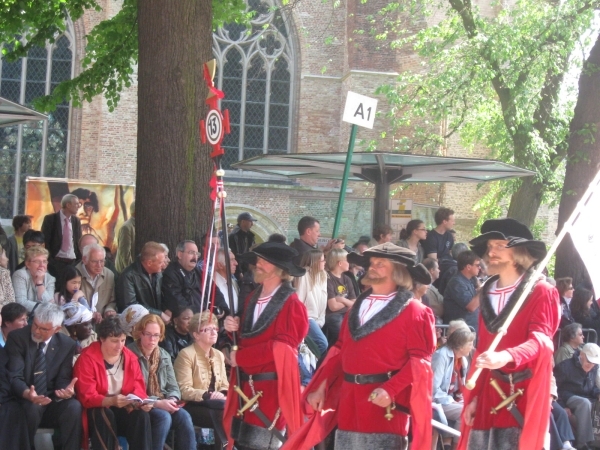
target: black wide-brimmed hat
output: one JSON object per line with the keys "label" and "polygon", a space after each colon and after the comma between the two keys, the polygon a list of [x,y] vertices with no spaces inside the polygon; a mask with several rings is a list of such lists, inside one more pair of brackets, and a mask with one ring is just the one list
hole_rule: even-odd
{"label": "black wide-brimmed hat", "polygon": [[252,251],[242,254],[240,259],[250,264],[256,265],[257,256],[276,266],[284,270],[292,276],[297,277],[304,276],[307,270],[291,262],[293,258],[298,256],[298,252],[293,248],[284,244],[276,242],[267,242],[257,246]]}
{"label": "black wide-brimmed hat", "polygon": [[507,248],[516,247],[525,247],[533,258],[539,262],[545,257],[547,252],[546,246],[543,241],[534,240],[532,233],[527,226],[514,219],[508,218],[502,219],[493,219],[485,221],[481,228],[481,235],[470,241],[471,248],[479,257],[483,257],[487,250],[487,242],[490,240],[508,240]]}
{"label": "black wide-brimmed hat", "polygon": [[414,259],[416,255],[413,251],[388,242],[370,248],[364,251],[362,256],[357,253],[349,253],[347,258],[349,262],[368,269],[371,257],[384,258],[400,263],[406,266],[414,281],[424,284],[431,284],[431,277],[429,271],[421,264],[416,264]]}

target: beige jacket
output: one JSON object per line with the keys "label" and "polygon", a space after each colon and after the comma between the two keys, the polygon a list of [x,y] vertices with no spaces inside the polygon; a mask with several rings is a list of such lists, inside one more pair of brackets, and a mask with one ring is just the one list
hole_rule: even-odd
{"label": "beige jacket", "polygon": [[[81,288],[87,301],[89,306],[92,307],[92,311],[99,311],[103,316],[105,312],[111,310],[116,312],[115,289],[115,282],[113,272],[104,267],[102,273],[98,275],[98,279],[96,283],[95,290],[92,286],[92,281],[84,266],[82,261],[75,266],[82,274],[82,281]],[[97,302],[94,306],[92,303],[93,297],[96,292],[98,294]]]}
{"label": "beige jacket", "polygon": [[[175,376],[181,392],[182,400],[200,402],[203,400],[202,396],[208,390],[211,378],[210,365],[204,354],[203,350],[194,343],[179,352],[174,365]],[[224,355],[218,350],[212,348],[211,353],[213,360],[213,364],[215,375],[215,391],[226,391],[229,387],[225,366]]]}

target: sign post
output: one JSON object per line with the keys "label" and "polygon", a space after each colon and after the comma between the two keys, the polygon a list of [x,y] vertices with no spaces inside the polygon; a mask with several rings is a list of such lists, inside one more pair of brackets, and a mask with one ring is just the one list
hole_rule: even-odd
{"label": "sign post", "polygon": [[378,100],[349,91],[347,97],[342,120],[352,124],[346,160],[336,214],[332,236],[332,238],[336,238],[339,232],[345,197],[351,166],[353,152],[358,126],[360,126],[372,129],[373,127]]}

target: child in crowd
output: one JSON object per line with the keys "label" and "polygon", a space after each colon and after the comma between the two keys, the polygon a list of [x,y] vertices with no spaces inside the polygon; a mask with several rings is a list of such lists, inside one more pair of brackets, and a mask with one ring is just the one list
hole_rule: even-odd
{"label": "child in crowd", "polygon": [[63,271],[61,279],[59,291],[55,293],[54,302],[60,306],[62,306],[70,302],[79,303],[90,309],[87,299],[85,299],[83,291],[80,290],[81,286],[82,278],[80,271],[73,266],[67,266]]}

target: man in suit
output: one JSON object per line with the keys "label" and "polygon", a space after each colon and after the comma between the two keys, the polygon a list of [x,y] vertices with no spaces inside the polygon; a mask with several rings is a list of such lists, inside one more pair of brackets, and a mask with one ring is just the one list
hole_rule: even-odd
{"label": "man in suit", "polygon": [[133,304],[139,304],[143,306],[152,313],[160,316],[167,323],[170,321],[171,313],[163,303],[162,296],[162,267],[165,261],[167,255],[164,247],[157,242],[149,241],[142,248],[140,256],[135,262],[126,268],[119,277],[116,286],[115,293],[119,312],[123,312],[127,307]]}
{"label": "man in suit", "polygon": [[18,399],[24,411],[31,445],[34,441],[34,437],[38,427],[60,428],[61,448],[65,450],[80,450],[82,435],[82,406],[74,397],[74,386],[76,379],[72,379],[72,363],[76,345],[70,337],[59,332],[64,318],[64,313],[60,307],[52,303],[42,303],[35,309],[33,324],[9,333],[5,349],[9,356],[8,365],[12,392]]}
{"label": "man in suit", "polygon": [[59,288],[60,276],[65,266],[73,264],[76,260],[81,259],[81,253],[78,246],[78,242],[82,235],[81,228],[81,223],[77,217],[77,213],[80,206],[79,200],[77,196],[72,194],[66,194],[61,201],[61,208],[58,212],[46,215],[43,220],[42,229],[45,239],[45,246],[50,254],[48,271],[57,279],[57,288]]}

